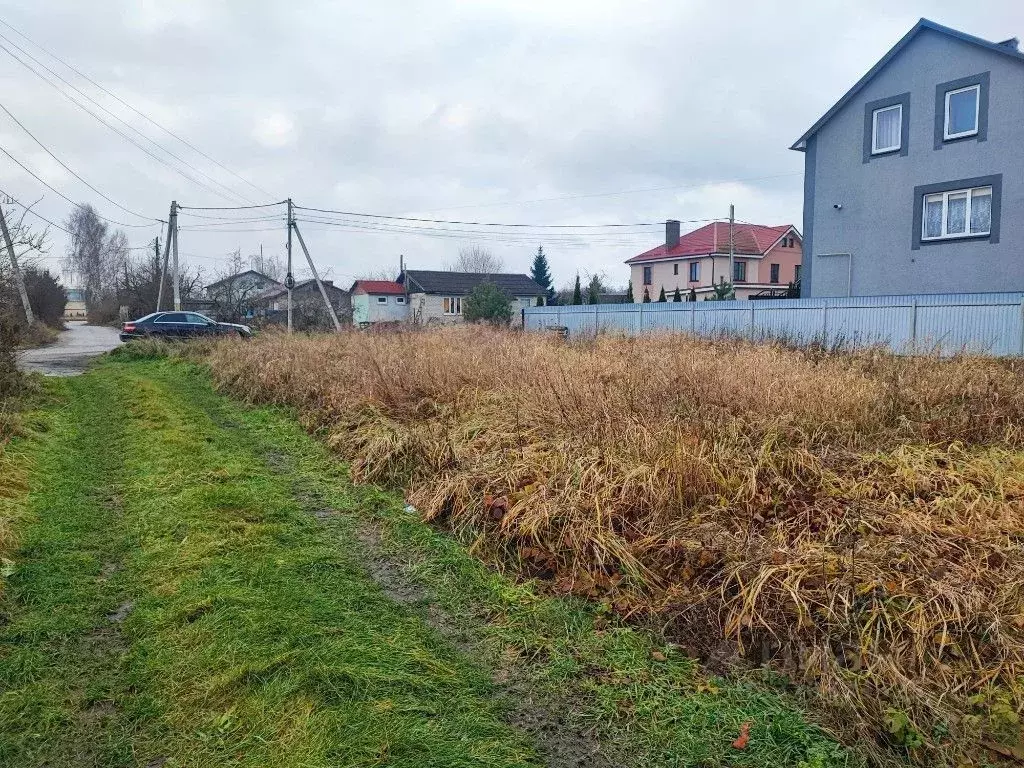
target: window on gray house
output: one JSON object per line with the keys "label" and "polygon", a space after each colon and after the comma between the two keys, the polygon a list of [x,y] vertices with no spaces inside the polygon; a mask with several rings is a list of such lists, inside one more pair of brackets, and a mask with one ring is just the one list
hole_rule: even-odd
{"label": "window on gray house", "polygon": [[966,137],[976,135],[978,131],[980,100],[980,85],[972,85],[967,87],[946,92],[945,97],[945,121],[944,136],[946,140]]}
{"label": "window on gray house", "polygon": [[991,186],[957,190],[925,195],[923,202],[924,213],[923,218],[922,240],[928,240],[989,235],[991,230],[993,190]]}
{"label": "window on gray house", "polygon": [[378,296],[377,299],[377,303],[380,304],[387,304],[388,300],[386,296]]}
{"label": "window on gray house", "polygon": [[872,154],[880,154],[900,150],[902,142],[902,116],[903,108],[901,103],[891,106],[874,110],[872,120]]}

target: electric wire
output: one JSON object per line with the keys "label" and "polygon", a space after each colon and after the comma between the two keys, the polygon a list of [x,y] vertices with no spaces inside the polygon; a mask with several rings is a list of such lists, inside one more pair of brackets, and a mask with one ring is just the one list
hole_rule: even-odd
{"label": "electric wire", "polygon": [[88,182],[59,158],[42,142],[20,121],[14,115],[6,106],[0,103],[0,108],[38,145],[53,159],[74,177],[91,190],[104,199],[127,213],[140,218],[154,221],[153,217],[142,215],[122,205],[105,194]]}
{"label": "electric wire", "polygon": [[[221,192],[191,176],[165,159],[157,155],[78,101],[58,85],[17,56],[7,47],[0,43],[0,49],[6,53],[17,62],[53,88],[73,104],[78,107],[112,131],[152,158],[198,186],[219,197],[235,202],[232,197]],[[245,200],[242,196],[232,193],[235,198]],[[121,123],[125,122],[115,116]],[[5,39],[1,34],[0,39]]]}
{"label": "electric wire", "polygon": [[[0,151],[26,172],[46,187],[76,208],[85,208],[85,206],[76,202],[62,193],[43,179],[22,162],[15,157],[6,149],[0,144]],[[100,214],[96,213],[99,218],[103,220],[120,226],[136,228],[147,228],[159,224],[155,218],[151,224],[132,224],[111,219]]]}
{"label": "electric wire", "polygon": [[96,81],[74,66],[30,38],[22,32],[4,20],[0,19],[0,23],[43,52],[127,108],[204,158],[240,180],[262,194],[272,197],[272,193],[268,192],[201,150],[183,138],[179,136]]}

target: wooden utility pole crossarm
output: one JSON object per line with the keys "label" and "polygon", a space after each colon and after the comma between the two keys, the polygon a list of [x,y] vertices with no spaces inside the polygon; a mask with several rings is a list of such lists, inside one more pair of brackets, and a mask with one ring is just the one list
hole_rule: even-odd
{"label": "wooden utility pole crossarm", "polygon": [[18,260],[2,207],[0,205],[0,226],[6,247],[9,253],[14,277],[25,313],[27,322],[29,326],[33,325],[35,320],[22,274],[19,267]]}

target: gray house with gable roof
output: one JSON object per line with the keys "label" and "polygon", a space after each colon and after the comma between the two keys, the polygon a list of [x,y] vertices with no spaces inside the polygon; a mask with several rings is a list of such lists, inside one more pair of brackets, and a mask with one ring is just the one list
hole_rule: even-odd
{"label": "gray house with gable roof", "polygon": [[1024,291],[1024,58],[1016,38],[994,43],[922,19],[859,81],[790,148],[805,152],[804,241],[801,292],[804,297],[1007,291]]}
{"label": "gray house with gable roof", "polygon": [[512,300],[513,318],[519,318],[521,310],[543,303],[546,290],[526,275],[501,273],[490,274],[424,270],[404,270],[396,282],[405,288],[408,298],[410,321],[418,324],[441,325],[455,324],[463,321],[463,300],[475,287],[485,282],[493,283]]}

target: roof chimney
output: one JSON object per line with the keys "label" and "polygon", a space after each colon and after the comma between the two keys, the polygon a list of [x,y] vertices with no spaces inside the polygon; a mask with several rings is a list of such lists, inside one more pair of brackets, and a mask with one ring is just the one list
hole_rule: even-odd
{"label": "roof chimney", "polygon": [[1008,48],[1014,51],[1019,51],[1019,47],[1020,41],[1016,36],[1007,40],[1002,41],[998,43],[999,46]]}
{"label": "roof chimney", "polygon": [[670,250],[679,245],[680,239],[680,221],[676,220],[667,220],[665,226],[665,241],[666,249]]}

